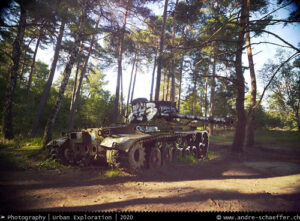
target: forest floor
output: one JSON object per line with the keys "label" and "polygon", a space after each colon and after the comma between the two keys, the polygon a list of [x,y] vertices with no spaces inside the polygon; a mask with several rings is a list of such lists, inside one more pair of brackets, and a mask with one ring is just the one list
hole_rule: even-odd
{"label": "forest floor", "polygon": [[243,155],[232,155],[228,145],[221,145],[213,142],[210,146],[210,159],[191,164],[185,163],[178,163],[167,166],[159,170],[147,170],[143,173],[137,174],[130,174],[126,172],[104,169],[100,167],[78,168],[68,168],[52,170],[24,170],[0,169],[0,210],[22,210],[61,211],[201,211],[300,211],[300,148],[284,148],[276,146],[260,147],[249,149],[245,148]]}

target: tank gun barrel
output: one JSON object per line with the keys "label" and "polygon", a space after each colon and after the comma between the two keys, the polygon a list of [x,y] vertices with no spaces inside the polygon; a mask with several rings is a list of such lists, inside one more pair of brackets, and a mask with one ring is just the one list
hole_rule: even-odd
{"label": "tank gun barrel", "polygon": [[175,113],[162,113],[158,114],[162,117],[171,118],[185,119],[189,120],[193,120],[210,123],[217,124],[221,124],[230,125],[234,122],[233,121],[231,118],[225,117],[209,117],[201,116],[191,115]]}

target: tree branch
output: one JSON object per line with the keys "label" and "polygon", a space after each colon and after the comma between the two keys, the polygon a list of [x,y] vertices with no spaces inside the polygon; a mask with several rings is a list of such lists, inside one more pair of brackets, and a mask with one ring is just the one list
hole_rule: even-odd
{"label": "tree branch", "polygon": [[297,48],[290,43],[286,41],[276,34],[275,34],[272,32],[264,30],[258,30],[264,32],[268,34],[272,35],[277,38],[283,42],[288,45],[299,53],[300,53],[300,49],[298,48]]}
{"label": "tree branch", "polygon": [[[49,28],[53,27],[52,25],[48,25],[41,23],[42,24],[37,23],[27,23],[26,22],[25,27],[38,26],[38,27],[42,26],[47,27],[51,27]],[[0,23],[0,27],[12,28],[19,27],[19,25],[9,25],[2,23],[1,25]]]}
{"label": "tree branch", "polygon": [[201,75],[199,76],[200,78],[205,77],[214,77],[224,79],[231,82],[236,85],[239,83],[234,79],[232,79],[228,77],[216,75]]}
{"label": "tree branch", "polygon": [[251,47],[253,45],[266,44],[270,44],[281,47],[290,48],[292,48],[290,46],[282,45],[276,43],[270,42],[257,42],[255,43],[251,43]]}
{"label": "tree branch", "polygon": [[261,18],[256,21],[261,20],[262,20],[266,18],[268,16],[283,8],[293,3],[293,1],[291,1],[286,4],[278,8],[277,8],[264,16]]}
{"label": "tree branch", "polygon": [[295,53],[282,63],[276,70],[273,74],[267,85],[265,87],[261,96],[259,100],[255,105],[253,108],[254,109],[256,109],[258,107],[262,100],[266,91],[272,82],[276,75],[283,66],[293,58],[297,56],[297,54],[299,54],[300,52],[297,52]]}

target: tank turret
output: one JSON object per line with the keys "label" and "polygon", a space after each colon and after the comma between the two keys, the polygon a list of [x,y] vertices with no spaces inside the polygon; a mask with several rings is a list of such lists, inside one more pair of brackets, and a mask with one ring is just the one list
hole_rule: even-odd
{"label": "tank turret", "polygon": [[149,122],[159,118],[174,119],[182,119],[193,120],[210,123],[217,124],[221,124],[232,125],[232,119],[227,117],[219,118],[221,117],[208,117],[191,115],[183,114],[178,113],[175,102],[166,101],[162,101],[150,102],[145,98],[139,98],[132,101],[132,111],[128,118],[130,123],[145,122]]}

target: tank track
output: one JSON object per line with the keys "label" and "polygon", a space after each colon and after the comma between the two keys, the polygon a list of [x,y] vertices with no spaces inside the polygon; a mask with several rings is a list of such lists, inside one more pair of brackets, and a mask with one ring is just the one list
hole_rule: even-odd
{"label": "tank track", "polygon": [[62,164],[67,165],[87,166],[91,163],[92,159],[91,156],[88,155],[88,151],[84,145],[79,145],[74,148],[72,148],[67,144],[61,146],[55,145],[53,145],[49,147],[49,151],[50,159],[54,160]]}
{"label": "tank track", "polygon": [[[124,168],[137,171],[147,168],[157,169],[161,167],[167,165],[181,157],[192,155],[197,159],[207,158],[208,142],[208,136],[206,131],[188,131],[186,132],[179,132],[172,134],[163,135],[161,134],[148,137],[144,137],[137,140],[132,144],[128,152],[123,151],[116,149],[107,149],[105,159],[108,165],[114,168]],[[50,158],[66,165],[88,166],[92,161],[93,157],[88,154],[88,151],[84,145],[79,145],[72,148],[67,144],[62,146],[54,145],[49,148]]]}
{"label": "tank track", "polygon": [[128,152],[129,153],[117,149],[111,150],[107,150],[107,157],[109,165],[115,168],[128,168],[135,171],[141,170],[145,168],[150,168],[154,169],[163,166],[167,165],[181,157],[192,155],[197,159],[202,159],[207,157],[208,143],[208,136],[206,131],[197,131],[193,132],[187,132],[177,133],[169,135],[156,135],[149,137],[142,138],[133,143]]}

